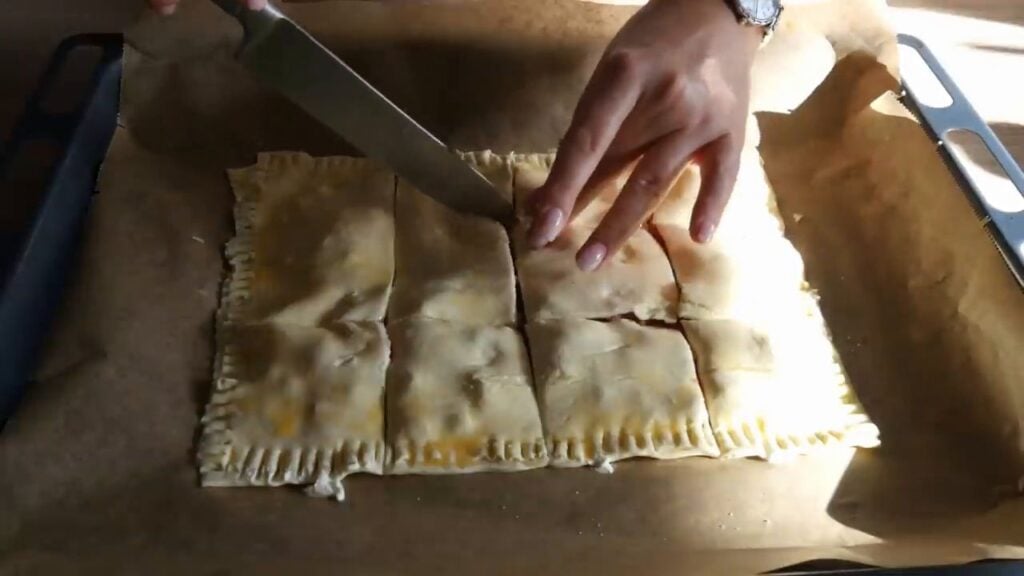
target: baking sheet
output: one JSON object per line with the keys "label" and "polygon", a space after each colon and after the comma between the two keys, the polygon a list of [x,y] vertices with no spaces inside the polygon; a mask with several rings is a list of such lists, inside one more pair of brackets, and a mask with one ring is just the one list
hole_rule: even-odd
{"label": "baking sheet", "polygon": [[[793,240],[800,247],[858,395],[882,430],[883,448],[871,451],[837,451],[777,465],[748,461],[625,462],[610,476],[583,469],[450,477],[350,478],[344,505],[311,499],[292,489],[200,490],[192,460],[197,421],[210,386],[213,312],[224,263],[220,248],[231,232],[231,195],[222,169],[249,163],[260,150],[301,149],[316,154],[350,152],[342,142],[253,81],[228,59],[239,32],[209,4],[191,1],[169,22],[147,17],[129,35],[121,122],[102,173],[79,269],[38,378],[0,440],[0,565],[10,572],[183,571],[362,573],[578,571],[599,574],[633,571],[715,574],[750,573],[822,556],[891,565],[957,562],[989,556],[1024,557],[1024,500],[1014,498],[1023,467],[1021,438],[1024,301],[920,129],[888,100],[873,101],[895,82],[879,60],[894,70],[895,48],[877,2],[841,0],[792,7],[780,35],[796,58],[842,59],[827,82],[797,114],[761,114],[762,150]],[[460,148],[532,151],[553,148],[600,50],[633,9],[560,0],[386,6],[349,1],[293,5],[287,10],[438,135]],[[759,108],[794,108],[820,79],[772,72],[792,62],[768,47],[756,75]],[[784,76],[786,96],[772,89]]]}

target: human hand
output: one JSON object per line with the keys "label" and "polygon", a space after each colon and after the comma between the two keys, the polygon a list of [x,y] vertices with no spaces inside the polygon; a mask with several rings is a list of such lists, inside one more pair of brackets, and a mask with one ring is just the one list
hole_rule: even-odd
{"label": "human hand", "polygon": [[[180,0],[147,0],[151,8],[163,15],[169,15],[174,13]],[[268,0],[237,0],[248,8],[254,10],[262,10],[266,5]]]}
{"label": "human hand", "polygon": [[600,185],[638,159],[635,169],[607,214],[576,256],[579,267],[587,271],[597,268],[608,256],[616,252],[657,207],[677,174],[692,158],[701,168],[702,182],[690,225],[691,236],[700,243],[711,239],[736,181],[749,104],[750,70],[764,31],[740,24],[724,0],[652,0],[626,23],[605,51],[578,104],[547,181],[531,197],[533,221],[528,236],[531,246],[539,248],[556,239],[574,215],[589,203]]}

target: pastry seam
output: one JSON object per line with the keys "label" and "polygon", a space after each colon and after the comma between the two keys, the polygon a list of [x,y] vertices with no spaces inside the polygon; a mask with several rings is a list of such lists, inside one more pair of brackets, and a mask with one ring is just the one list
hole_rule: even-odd
{"label": "pastry seam", "polygon": [[472,461],[467,464],[459,464],[457,450],[450,449],[442,453],[434,446],[439,442],[431,441],[418,442],[403,436],[396,439],[389,447],[388,461],[385,466],[385,474],[413,473],[420,474],[437,474],[468,473],[481,471],[520,470],[545,467],[549,461],[547,448],[544,438],[538,438],[532,441],[506,440],[492,435],[481,440],[481,445],[484,449],[472,456]]}
{"label": "pastry seam", "polygon": [[790,454],[802,454],[827,446],[837,446],[870,448],[879,445],[878,428],[862,413],[858,411],[850,416],[859,416],[858,421],[844,427],[821,430],[811,434],[796,434],[784,435],[764,432],[759,418],[749,418],[733,422],[725,426],[719,426],[714,432],[715,437],[722,450],[721,457],[727,459],[734,458],[757,457],[770,459]]}
{"label": "pastry seam", "polygon": [[[612,461],[640,456],[669,459],[703,455],[717,458],[719,451],[709,423],[684,419],[669,427],[654,424],[650,428],[661,429],[657,434],[652,430],[634,432],[624,429],[609,432],[599,431],[591,438],[574,437],[564,438],[549,436],[547,442],[552,466],[590,465],[600,461]],[[665,428],[672,429],[670,434]]]}

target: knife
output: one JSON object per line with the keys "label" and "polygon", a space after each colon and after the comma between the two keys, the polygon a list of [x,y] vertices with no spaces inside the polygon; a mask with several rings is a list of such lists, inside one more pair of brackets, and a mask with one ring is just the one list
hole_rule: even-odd
{"label": "knife", "polygon": [[511,217],[512,208],[487,179],[451,151],[438,139],[416,122],[313,37],[271,5],[257,11],[245,8],[240,0],[213,0],[221,9],[240,22],[244,31],[244,40],[236,58],[252,74],[281,93],[365,154],[386,164],[424,193],[455,210],[479,215],[505,222]]}

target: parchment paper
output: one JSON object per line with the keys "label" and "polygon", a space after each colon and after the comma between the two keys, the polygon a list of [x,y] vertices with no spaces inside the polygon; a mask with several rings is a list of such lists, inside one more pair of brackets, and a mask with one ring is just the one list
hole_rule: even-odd
{"label": "parchment paper", "polygon": [[[346,145],[246,76],[228,57],[239,32],[209,4],[189,1],[171,21],[144,20],[129,36],[121,121],[100,180],[76,277],[36,382],[0,440],[0,571],[14,573],[338,573],[652,573],[743,574],[816,558],[841,558],[888,565],[958,562],[990,556],[1024,556],[1024,500],[1014,498],[1022,471],[1022,304],[1019,293],[918,126],[879,94],[893,85],[894,50],[876,1],[840,1],[791,9],[775,50],[816,51],[806,69],[766,50],[756,76],[759,109],[794,109],[822,77],[820,61],[842,59],[825,84],[797,113],[761,115],[762,150],[793,239],[803,254],[856,391],[882,431],[882,449],[823,453],[778,465],[749,461],[626,462],[612,476],[581,469],[450,477],[350,478],[347,503],[339,505],[286,489],[199,489],[192,459],[197,419],[210,388],[213,310],[224,264],[220,249],[230,233],[230,194],[222,169],[249,163],[257,150],[298,149],[317,154],[347,152]],[[442,138],[463,149],[546,150],[554,147],[600,50],[632,9],[571,2],[531,1],[391,6],[343,2],[291,5],[288,11]],[[782,76],[773,66],[812,73]],[[770,88],[786,79],[784,96]]]}

